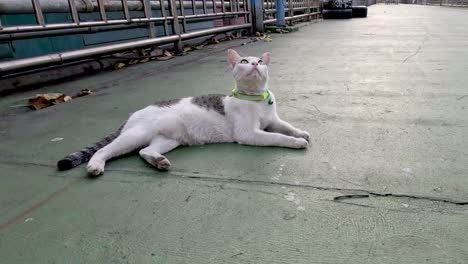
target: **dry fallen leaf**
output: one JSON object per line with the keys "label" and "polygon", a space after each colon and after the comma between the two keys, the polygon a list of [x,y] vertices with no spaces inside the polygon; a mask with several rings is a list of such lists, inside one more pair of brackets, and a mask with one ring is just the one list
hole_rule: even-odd
{"label": "dry fallen leaf", "polygon": [[191,46],[186,46],[183,48],[183,52],[189,52],[194,50],[195,48]]}
{"label": "dry fallen leaf", "polygon": [[148,56],[148,54],[147,50],[143,49],[138,49],[138,52],[139,56]]}
{"label": "dry fallen leaf", "polygon": [[59,93],[48,93],[46,94],[38,94],[34,97],[29,99],[28,102],[29,102],[29,106],[36,110],[37,110],[51,106],[59,103],[66,102],[72,100],[72,97],[64,95],[65,94]]}
{"label": "dry fallen leaf", "polygon": [[114,64],[114,69],[121,69],[125,67],[127,65],[124,63],[119,62],[119,63]]}
{"label": "dry fallen leaf", "polygon": [[213,37],[210,42],[210,43],[214,44],[212,43],[217,44],[218,44],[221,42],[215,37]]}
{"label": "dry fallen leaf", "polygon": [[205,44],[203,44],[196,46],[195,49],[200,50],[204,48]]}
{"label": "dry fallen leaf", "polygon": [[129,65],[133,65],[139,63],[139,61],[135,59],[133,59],[129,61],[128,64]]}
{"label": "dry fallen leaf", "polygon": [[163,55],[163,50],[158,48],[156,48],[150,51],[150,56],[152,57],[159,56]]}
{"label": "dry fallen leaf", "polygon": [[164,56],[158,57],[157,56],[156,60],[163,61],[168,60],[174,58],[173,54],[170,54],[172,53],[166,50],[164,52]]}
{"label": "dry fallen leaf", "polygon": [[141,63],[145,63],[149,61],[151,59],[148,58],[146,58],[139,61]]}

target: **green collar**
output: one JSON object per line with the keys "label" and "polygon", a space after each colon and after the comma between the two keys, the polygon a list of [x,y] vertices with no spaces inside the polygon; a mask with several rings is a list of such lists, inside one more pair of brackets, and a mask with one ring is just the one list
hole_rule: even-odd
{"label": "green collar", "polygon": [[267,90],[261,94],[249,94],[240,92],[235,89],[233,90],[232,91],[232,96],[242,100],[255,101],[263,101],[269,98],[270,96],[270,94],[268,90]]}

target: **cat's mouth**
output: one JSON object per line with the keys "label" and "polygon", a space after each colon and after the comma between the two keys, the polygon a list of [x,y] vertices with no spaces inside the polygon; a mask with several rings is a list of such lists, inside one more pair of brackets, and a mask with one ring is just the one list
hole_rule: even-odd
{"label": "cat's mouth", "polygon": [[248,75],[255,75],[260,76],[261,75],[259,69],[258,71],[258,67],[257,69],[256,67],[252,69]]}

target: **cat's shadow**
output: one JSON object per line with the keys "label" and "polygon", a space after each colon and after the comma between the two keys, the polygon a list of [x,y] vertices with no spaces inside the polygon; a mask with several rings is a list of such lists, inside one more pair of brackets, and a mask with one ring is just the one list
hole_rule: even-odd
{"label": "cat's shadow", "polygon": [[149,164],[140,157],[137,150],[108,161],[105,174],[114,170],[130,172],[135,172],[139,175],[150,173],[148,176],[157,177],[163,177],[169,173],[174,172],[187,172],[197,174],[218,174],[222,175],[229,174],[238,175],[255,172],[262,175],[262,169],[270,166],[276,163],[284,163],[285,158],[297,158],[304,155],[304,150],[293,149],[277,147],[253,146],[230,143],[219,143],[217,144],[211,144],[191,146],[181,146],[165,154],[171,163],[171,169],[168,171],[161,171]]}

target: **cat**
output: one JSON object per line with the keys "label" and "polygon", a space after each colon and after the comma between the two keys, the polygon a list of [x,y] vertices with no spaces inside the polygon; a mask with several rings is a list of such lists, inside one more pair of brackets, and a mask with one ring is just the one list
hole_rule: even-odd
{"label": "cat", "polygon": [[270,53],[263,54],[261,58],[253,57],[242,57],[235,51],[229,48],[227,58],[229,66],[232,71],[236,84],[235,88],[230,96],[222,95],[210,95],[169,100],[158,102],[134,113],[127,120],[117,131],[91,146],[69,155],[57,162],[58,170],[66,170],[77,166],[89,160],[86,168],[89,176],[98,176],[102,174],[107,160],[137,150],[143,159],[161,171],[169,170],[171,164],[164,154],[182,145],[200,145],[210,143],[223,143],[236,142],[240,144],[260,146],[275,146],[299,149],[307,148],[310,136],[308,132],[296,128],[280,119],[276,111],[276,103],[274,94],[268,89]]}

